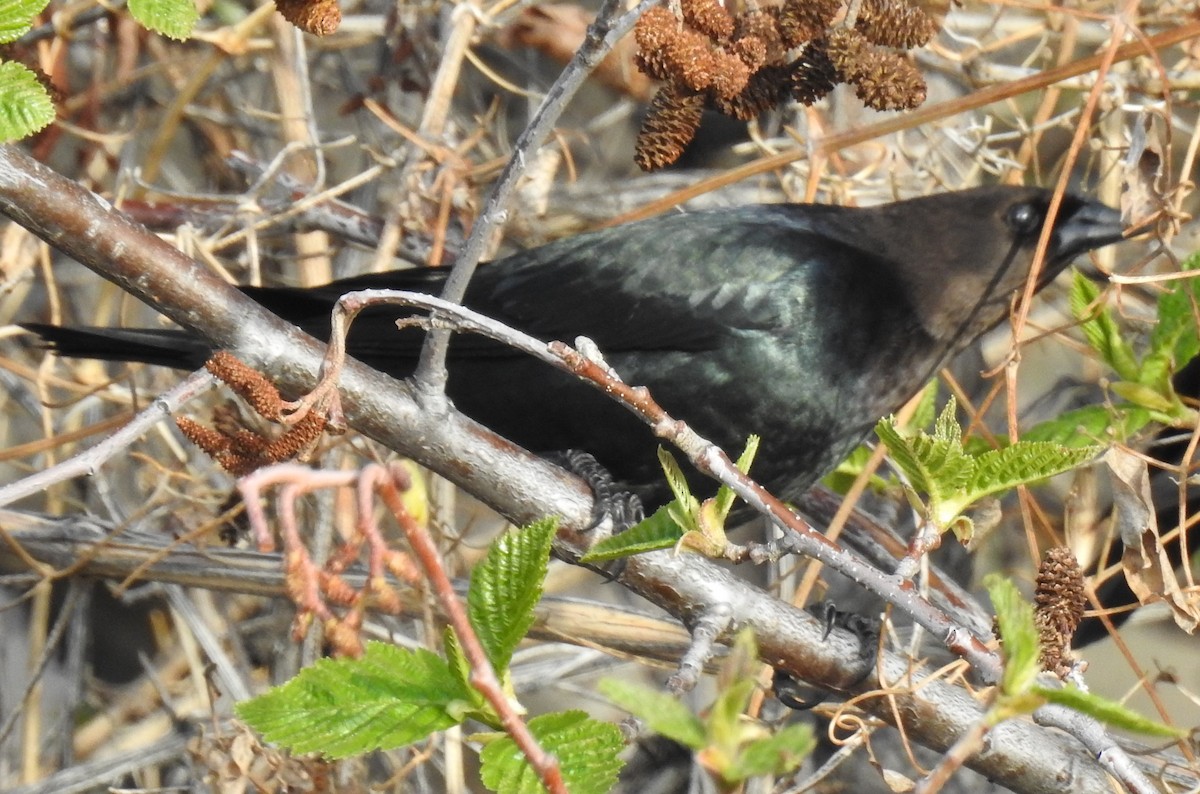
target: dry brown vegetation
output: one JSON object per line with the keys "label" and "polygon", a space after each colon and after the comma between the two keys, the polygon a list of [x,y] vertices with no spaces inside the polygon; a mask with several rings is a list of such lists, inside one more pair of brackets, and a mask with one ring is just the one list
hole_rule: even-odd
{"label": "dry brown vegetation", "polygon": [[[502,0],[381,4],[342,5],[340,26],[320,37],[299,33],[270,6],[203,2],[203,24],[189,43],[165,41],[95,4],[52,4],[43,26],[21,41],[20,58],[40,64],[61,94],[60,122],[22,145],[35,158],[108,199],[229,282],[315,285],[353,272],[453,261],[479,216],[496,217],[486,198],[538,102],[582,39],[590,12]],[[0,617],[0,790],[97,791],[107,784],[267,791],[468,790],[476,773],[458,733],[374,759],[329,763],[269,749],[231,717],[231,703],[285,679],[329,647],[350,649],[364,636],[436,648],[442,635],[435,600],[420,587],[373,590],[353,552],[406,549],[401,533],[363,539],[351,489],[324,489],[300,504],[301,542],[322,573],[320,608],[298,594],[295,562],[252,547],[230,475],[162,420],[101,464],[50,482],[0,512],[0,561],[5,607]],[[748,90],[695,85],[671,95],[696,135],[675,169],[646,174],[635,167],[635,143],[650,88],[628,35],[556,121],[546,144],[523,153],[524,175],[504,204],[503,234],[489,236],[486,254],[686,206],[789,200],[865,204],[996,181],[1073,185],[1156,225],[1152,240],[1105,251],[1101,265],[1129,276],[1161,277],[1200,246],[1193,181],[1200,142],[1200,22],[1191,1],[1047,4],[969,1],[951,7],[921,6],[939,30],[924,47],[905,42],[904,64],[927,85],[923,105],[910,90],[879,105],[915,109],[881,114],[859,101],[870,74],[801,105],[785,101],[776,84],[748,124],[708,118],[695,129],[702,105],[721,105]],[[157,314],[13,223],[5,223],[0,251],[0,373],[6,389],[0,433],[0,483],[39,473],[97,444],[182,378],[165,369],[56,359],[33,347],[17,322],[142,326],[160,323]],[[669,670],[688,645],[679,623],[578,567],[554,565],[534,639],[515,659],[516,685],[535,709],[584,704],[616,719],[590,690],[597,675]],[[1019,346],[1006,326],[947,380],[983,434],[1030,424],[1098,393],[1104,376],[1052,289],[1023,322]],[[977,555],[976,571],[1001,569],[1030,584],[1041,551],[1069,543],[1087,568],[1109,540],[1104,476],[1086,470],[1065,486],[1007,499],[1001,524]],[[1198,724],[1197,640],[1166,618],[1090,660],[1092,686],[1159,719],[1186,727]],[[469,496],[413,466],[408,509],[437,540],[447,572],[463,582],[500,522]],[[176,408],[212,440],[278,437],[279,431],[223,389]],[[352,431],[302,440],[323,469],[348,471],[396,457],[385,445]],[[785,558],[773,571],[749,573],[782,599],[802,603],[826,586],[804,560]],[[1186,791],[1200,772],[1191,748],[1173,746],[1139,759],[1157,785]],[[1131,334],[1145,334],[1157,287],[1153,278],[1107,288]],[[1185,495],[1199,428],[1186,427],[1187,456],[1161,465],[1163,490]],[[850,708],[863,741],[889,733],[878,714]],[[725,32],[721,52],[744,65],[756,59],[742,35]],[[877,762],[903,778],[919,778],[915,759],[899,751]],[[966,663],[958,661],[927,675],[962,689]],[[330,6],[289,5],[325,31]],[[903,500],[873,500],[871,510],[905,522]],[[1187,539],[1187,501],[1163,537]],[[876,776],[861,745],[842,764]],[[1196,585],[1185,572],[1179,598],[1195,608]],[[1087,579],[1092,588],[1123,573],[1113,564]],[[847,10],[838,4],[820,23],[836,29]],[[885,3],[852,3],[867,21]],[[297,640],[296,607],[313,628]],[[683,76],[668,65],[650,69],[657,77]],[[389,557],[390,574],[412,575]],[[908,640],[884,635],[902,653]],[[1016,790],[1044,790],[1022,778]],[[692,19],[692,28],[725,31]]]}

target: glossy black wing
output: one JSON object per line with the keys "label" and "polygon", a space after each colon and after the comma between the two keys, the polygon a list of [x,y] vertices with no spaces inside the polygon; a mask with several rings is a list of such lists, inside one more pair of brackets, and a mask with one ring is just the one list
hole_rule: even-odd
{"label": "glossy black wing", "polygon": [[[670,215],[573,237],[479,266],[464,303],[474,309],[545,341],[557,339],[571,343],[580,335],[589,337],[606,353],[670,351],[697,352],[713,349],[726,334],[740,330],[782,329],[797,321],[795,291],[804,289],[807,269],[852,265],[869,273],[877,259],[813,228],[830,209],[796,205],[775,205]],[[323,339],[328,333],[330,309],[341,294],[358,289],[401,289],[439,294],[450,271],[446,268],[418,268],[354,277],[313,289],[287,288],[247,288],[245,292],[271,310]],[[413,359],[419,350],[423,334],[412,329],[398,333],[393,323],[412,312],[398,308],[383,308],[360,315],[351,334],[350,353],[389,372],[397,370],[380,362]],[[473,335],[459,335],[452,346],[453,357],[515,356],[513,351],[493,341]]]}

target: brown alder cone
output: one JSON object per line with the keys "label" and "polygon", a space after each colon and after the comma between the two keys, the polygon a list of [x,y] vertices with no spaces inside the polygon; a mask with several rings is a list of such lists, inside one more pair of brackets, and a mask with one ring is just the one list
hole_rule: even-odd
{"label": "brown alder cone", "polygon": [[698,94],[686,93],[673,84],[666,84],[656,94],[638,136],[634,158],[638,166],[647,172],[675,162],[692,139],[699,125],[704,105],[704,97]]}
{"label": "brown alder cone", "polygon": [[206,363],[205,367],[211,374],[227,385],[244,400],[261,416],[267,419],[276,420],[282,415],[283,403],[277,389],[271,381],[227,351],[216,351]]}
{"label": "brown alder cone", "polygon": [[909,49],[926,45],[937,30],[937,25],[921,8],[911,5],[905,0],[863,0],[854,27],[873,43],[901,49]]}
{"label": "brown alder cone", "polygon": [[711,85],[718,70],[717,59],[708,38],[694,30],[684,29],[679,31],[668,43],[665,53],[669,80],[677,81],[693,91],[703,91]]}
{"label": "brown alder cone", "polygon": [[824,35],[841,8],[841,0],[786,0],[782,7],[779,15],[778,26],[783,42],[788,47],[796,47]]}
{"label": "brown alder cone", "polygon": [[728,39],[734,32],[734,21],[726,9],[716,0],[681,0],[681,9],[684,21],[701,33],[707,36],[715,42],[722,42]]}
{"label": "brown alder cone", "polygon": [[1041,648],[1041,662],[1044,669],[1063,677],[1071,670],[1074,660],[1070,652],[1070,644],[1087,605],[1083,576],[1078,563],[1070,549],[1063,547],[1054,547],[1047,551],[1039,568],[1036,580],[1035,603],[1035,622],[1038,629]]}
{"label": "brown alder cone", "polygon": [[758,117],[761,113],[776,106],[786,98],[789,82],[790,67],[769,64],[762,67],[752,75],[743,90],[736,95],[727,99],[715,98],[712,103],[714,108],[723,114],[741,121],[748,121]]}
{"label": "brown alder cone", "polygon": [[768,56],[768,46],[762,39],[756,36],[748,35],[737,39],[731,43],[730,48],[735,55],[754,73],[766,64]]}
{"label": "brown alder cone", "polygon": [[321,36],[332,34],[339,27],[341,19],[341,10],[335,0],[277,0],[276,5],[278,11],[284,18],[302,31]]}
{"label": "brown alder cone", "polygon": [[840,75],[830,58],[823,39],[812,42],[806,46],[802,54],[788,66],[786,89],[795,100],[805,105],[810,105],[830,93],[840,80]]}
{"label": "brown alder cone", "polygon": [[738,56],[721,51],[713,53],[713,67],[709,84],[709,89],[714,96],[723,99],[737,96],[746,86],[752,74],[751,68]]}
{"label": "brown alder cone", "polygon": [[679,22],[668,9],[662,6],[656,6],[647,10],[639,19],[634,28],[635,39],[638,46],[637,62],[640,68],[648,75],[659,80],[670,80],[671,74],[666,56],[667,48],[679,31]]}
{"label": "brown alder cone", "polygon": [[735,20],[734,41],[756,38],[762,41],[766,46],[765,62],[778,64],[784,60],[787,54],[779,29],[780,8],[776,5],[748,10],[738,15]]}
{"label": "brown alder cone", "polygon": [[915,66],[903,55],[875,47],[857,30],[841,28],[831,32],[825,40],[825,48],[831,62],[845,81],[853,85],[857,95],[864,104],[877,110],[897,110],[914,108],[924,101],[926,94],[925,82]]}

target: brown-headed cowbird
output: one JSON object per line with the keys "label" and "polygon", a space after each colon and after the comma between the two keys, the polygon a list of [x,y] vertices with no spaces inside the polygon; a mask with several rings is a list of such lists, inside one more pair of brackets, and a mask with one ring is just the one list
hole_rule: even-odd
{"label": "brown-headed cowbird", "polygon": [[[581,235],[520,252],[481,267],[470,285],[465,304],[545,340],[590,337],[626,383],[645,386],[667,411],[735,454],[753,432],[763,439],[752,474],[783,498],[793,497],[841,460],[883,415],[896,410],[958,352],[1007,316],[1013,294],[1025,284],[1051,195],[1037,188],[989,187],[908,200],[866,209],[799,204],[766,205],[673,214]],[[449,395],[460,410],[532,451],[582,450],[592,454],[618,481],[653,507],[667,498],[651,430],[604,394],[562,373],[481,337],[458,336],[451,347]],[[59,354],[197,368],[211,352],[205,341],[186,331],[59,328],[30,324]],[[314,335],[328,338],[331,305],[347,290],[390,288],[434,292],[443,285],[446,269],[407,269],[347,279],[316,288],[244,288],[251,297]],[[1039,281],[1043,286],[1082,252],[1122,239],[1119,213],[1102,204],[1067,195],[1061,204]],[[393,324],[402,309],[367,312],[355,322],[348,341],[349,354],[396,377],[411,373],[422,338],[418,330],[397,331]]]}

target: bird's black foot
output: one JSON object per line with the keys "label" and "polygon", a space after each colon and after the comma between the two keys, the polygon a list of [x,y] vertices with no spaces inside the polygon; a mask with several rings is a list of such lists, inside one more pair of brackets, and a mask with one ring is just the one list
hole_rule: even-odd
{"label": "bird's black foot", "polygon": [[588,530],[594,530],[609,522],[612,535],[621,532],[644,520],[645,514],[640,498],[634,493],[622,490],[608,471],[590,454],[577,450],[568,450],[549,456],[556,463],[585,481],[593,491],[594,497],[592,516]]}
{"label": "bird's black foot", "polygon": [[[856,613],[840,610],[830,601],[821,601],[810,605],[806,610],[824,622],[823,642],[835,628],[845,629],[855,635],[860,641],[860,655],[862,660],[872,660],[870,665],[862,665],[864,679],[873,667],[874,657],[878,650],[879,622]],[[776,668],[772,684],[773,692],[782,704],[795,710],[808,710],[826,699],[833,690],[799,681],[788,673]],[[847,686],[851,686],[859,681],[847,682]]]}
{"label": "bird's black foot", "polygon": [[813,603],[807,607],[807,611],[822,620],[826,626],[821,640],[827,639],[834,628],[843,628],[858,637],[861,643],[860,652],[864,657],[873,655],[877,652],[880,627],[879,621],[851,611],[839,610],[832,601],[825,600]]}
{"label": "bird's black foot", "polygon": [[[585,532],[594,533],[598,530],[605,530],[607,535],[615,535],[632,527],[645,518],[644,508],[639,497],[635,494],[621,489],[608,471],[590,454],[575,449],[550,455],[550,459],[585,481],[593,491],[594,497],[591,520]],[[622,558],[601,564],[588,566],[612,582],[618,579],[625,568],[626,560]],[[600,535],[597,540],[602,539],[605,535]]]}

